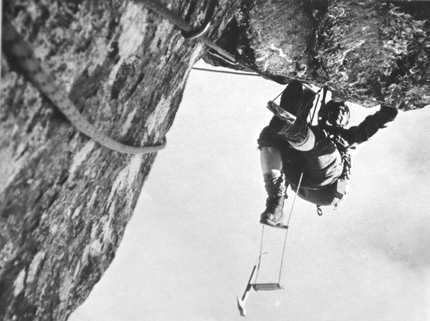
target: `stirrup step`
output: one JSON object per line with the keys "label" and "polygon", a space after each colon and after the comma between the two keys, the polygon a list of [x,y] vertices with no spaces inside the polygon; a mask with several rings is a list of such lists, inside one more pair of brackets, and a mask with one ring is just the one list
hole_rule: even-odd
{"label": "stirrup step", "polygon": [[271,291],[278,290],[282,290],[285,288],[279,283],[256,283],[252,284],[253,288],[256,292],[261,291]]}
{"label": "stirrup step", "polygon": [[284,225],[283,223],[279,223],[275,225],[276,224],[272,224],[269,222],[262,222],[260,221],[261,224],[271,227],[275,228],[288,229],[288,225]]}

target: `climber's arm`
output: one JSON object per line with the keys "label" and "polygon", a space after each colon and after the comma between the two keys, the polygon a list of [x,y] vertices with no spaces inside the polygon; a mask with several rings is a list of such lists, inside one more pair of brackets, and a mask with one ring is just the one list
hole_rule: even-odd
{"label": "climber's arm", "polygon": [[399,111],[395,108],[384,106],[382,105],[379,111],[372,115],[366,117],[364,121],[357,126],[354,126],[348,129],[345,129],[345,132],[341,134],[348,142],[350,144],[360,144],[368,140],[382,128],[386,127],[386,124],[393,121],[396,117]]}

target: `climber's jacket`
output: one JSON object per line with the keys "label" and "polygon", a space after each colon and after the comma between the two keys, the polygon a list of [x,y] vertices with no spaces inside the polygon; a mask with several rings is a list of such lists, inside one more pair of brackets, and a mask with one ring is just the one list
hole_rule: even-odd
{"label": "climber's jacket", "polygon": [[344,161],[344,171],[343,176],[349,180],[349,176],[351,167],[351,154],[358,144],[360,144],[368,140],[382,128],[386,127],[386,124],[394,120],[398,113],[398,109],[382,106],[380,110],[374,114],[366,117],[364,121],[357,126],[353,126],[349,128],[335,127],[327,123],[319,123],[319,127],[324,130],[336,145]]}

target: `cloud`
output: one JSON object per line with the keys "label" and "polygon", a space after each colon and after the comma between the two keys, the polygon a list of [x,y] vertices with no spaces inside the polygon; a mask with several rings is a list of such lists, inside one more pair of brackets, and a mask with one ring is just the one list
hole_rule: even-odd
{"label": "cloud", "polygon": [[[368,245],[377,250],[390,260],[404,265],[413,270],[422,270],[430,267],[430,257],[429,253],[430,245],[430,238],[427,236],[430,235],[430,227],[425,225],[417,226],[404,226],[388,234],[372,234],[369,236],[367,241]],[[428,222],[423,221],[423,225]]]}

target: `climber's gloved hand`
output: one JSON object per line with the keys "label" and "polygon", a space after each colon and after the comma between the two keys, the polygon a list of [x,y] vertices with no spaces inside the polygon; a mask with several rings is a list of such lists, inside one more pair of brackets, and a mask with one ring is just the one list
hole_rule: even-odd
{"label": "climber's gloved hand", "polygon": [[395,107],[390,107],[382,105],[378,113],[380,125],[381,127],[385,125],[386,123],[394,121],[398,114],[398,109],[394,108]]}

